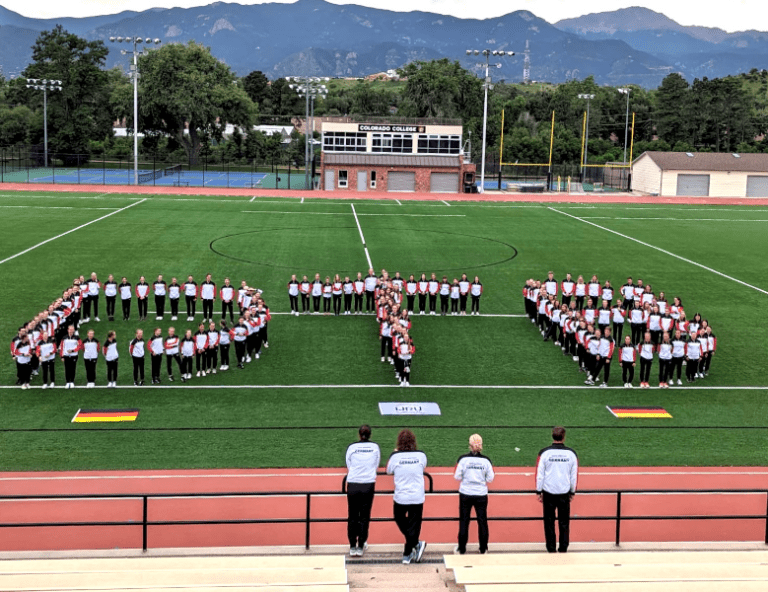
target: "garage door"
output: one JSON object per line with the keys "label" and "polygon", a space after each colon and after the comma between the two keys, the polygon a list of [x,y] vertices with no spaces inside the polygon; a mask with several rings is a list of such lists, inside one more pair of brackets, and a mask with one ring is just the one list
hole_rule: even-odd
{"label": "garage door", "polygon": [[679,174],[677,178],[677,187],[676,196],[708,196],[709,194],[710,175],[704,175]]}
{"label": "garage door", "polygon": [[434,193],[458,193],[459,177],[458,173],[432,173],[430,179],[430,191]]}
{"label": "garage door", "polygon": [[415,172],[389,172],[387,179],[387,191],[392,192],[415,192]]}
{"label": "garage door", "polygon": [[768,176],[747,176],[747,190],[746,197],[768,197]]}
{"label": "garage door", "polygon": [[335,188],[335,179],[334,170],[325,170],[325,179],[324,186],[326,191],[333,191]]}

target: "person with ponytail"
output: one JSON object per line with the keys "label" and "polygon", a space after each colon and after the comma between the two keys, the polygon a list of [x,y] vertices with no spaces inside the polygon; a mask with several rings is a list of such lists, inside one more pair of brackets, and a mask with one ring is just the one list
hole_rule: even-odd
{"label": "person with ponytail", "polygon": [[375,491],[377,472],[381,457],[379,445],[370,441],[371,429],[369,425],[365,424],[360,427],[358,432],[359,441],[349,445],[346,452],[348,519],[347,531],[350,548],[349,554],[353,557],[361,557],[366,549],[368,536],[371,512]]}

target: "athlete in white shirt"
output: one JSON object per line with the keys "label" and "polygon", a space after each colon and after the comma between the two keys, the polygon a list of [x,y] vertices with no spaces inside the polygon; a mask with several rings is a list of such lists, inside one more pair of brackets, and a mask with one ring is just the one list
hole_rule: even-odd
{"label": "athlete in white shirt", "polygon": [[459,522],[458,545],[455,550],[460,554],[465,554],[469,533],[469,524],[473,506],[477,517],[480,554],[487,553],[489,534],[487,518],[488,490],[487,483],[492,482],[495,477],[491,460],[482,455],[483,440],[479,434],[473,434],[469,439],[469,453],[462,456],[458,459],[454,477],[461,482],[459,489]]}
{"label": "athlete in white shirt", "polygon": [[347,481],[348,521],[347,531],[350,547],[350,556],[363,556],[367,543],[371,512],[375,491],[375,486],[381,454],[378,444],[370,441],[371,429],[369,425],[362,425],[359,429],[359,441],[349,445],[346,452]]}
{"label": "athlete in white shirt", "polygon": [[424,478],[424,470],[427,465],[427,458],[425,454],[417,449],[415,434],[410,430],[404,429],[398,435],[397,446],[389,458],[386,470],[387,474],[394,475],[394,519],[405,538],[405,542],[402,563],[409,564],[413,561],[419,563],[426,547],[426,542],[419,540],[422,525],[423,505],[425,499]]}

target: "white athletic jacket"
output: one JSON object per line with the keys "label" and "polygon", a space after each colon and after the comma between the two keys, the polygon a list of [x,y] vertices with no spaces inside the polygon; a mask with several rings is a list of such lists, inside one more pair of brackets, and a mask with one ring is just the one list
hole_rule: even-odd
{"label": "white athletic jacket", "polygon": [[425,499],[424,470],[427,466],[427,457],[422,451],[397,451],[392,453],[388,460],[386,472],[394,475],[395,491],[393,501],[401,505],[410,505],[423,504]]}
{"label": "white athletic jacket", "polygon": [[359,441],[349,445],[346,452],[346,465],[348,469],[347,483],[375,483],[377,478],[377,470],[380,463],[381,453],[377,443],[366,441]]}
{"label": "white athletic jacket", "polygon": [[561,443],[555,443],[539,451],[536,475],[536,492],[546,491],[551,494],[558,494],[575,493],[577,487],[578,473],[578,458],[575,452]]}
{"label": "white athletic jacket", "polygon": [[481,454],[474,454],[470,453],[462,456],[458,459],[454,477],[457,480],[461,481],[459,488],[460,494],[475,496],[486,496],[488,493],[487,483],[493,482],[494,476],[493,466],[490,459]]}

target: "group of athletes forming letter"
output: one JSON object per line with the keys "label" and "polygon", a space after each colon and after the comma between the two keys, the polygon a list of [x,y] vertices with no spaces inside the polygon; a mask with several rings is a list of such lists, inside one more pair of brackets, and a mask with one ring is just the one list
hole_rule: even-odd
{"label": "group of athletes forming letter", "polygon": [[[625,388],[632,388],[637,359],[640,363],[640,388],[649,388],[652,364],[656,356],[659,362],[658,388],[667,388],[674,384],[675,374],[678,385],[682,385],[682,368],[686,366],[686,379],[689,384],[707,376],[717,348],[717,340],[708,321],[697,312],[688,321],[681,299],[677,297],[668,300],[664,292],[657,292],[640,278],[635,285],[632,276],[616,292],[608,280],[601,284],[595,275],[587,284],[581,275],[575,281],[569,273],[561,283],[555,279],[552,271],[544,281],[529,279],[523,289],[525,309],[532,322],[537,325],[545,341],[550,339],[579,365],[579,371],[586,374],[585,385],[600,383],[599,374],[603,373],[602,388],[608,385],[613,357],[617,350],[622,369],[622,381]],[[626,323],[630,327],[624,336]]]}
{"label": "group of athletes forming letter", "polygon": [[[105,359],[107,387],[117,387],[119,351],[116,332],[109,330],[103,344],[97,340],[93,328],[88,331],[83,339],[78,330],[92,319],[100,322],[98,306],[102,288],[106,299],[107,320],[114,321],[115,301],[120,294],[124,320],[129,320],[132,300],[134,293],[139,303],[139,320],[146,320],[148,295],[154,292],[157,320],[163,320],[166,296],[170,300],[171,320],[177,320],[180,296],[184,294],[187,306],[187,321],[194,321],[198,297],[202,300],[204,319],[195,333],[192,328],[178,334],[172,326],[164,336],[160,327],[145,339],[143,328],[139,329],[128,345],[128,354],[132,361],[134,386],[143,386],[145,378],[145,358],[150,358],[152,384],[161,384],[162,358],[166,357],[167,380],[174,381],[174,362],[178,368],[182,382],[193,378],[193,363],[197,378],[228,370],[230,362],[230,345],[234,344],[238,368],[260,357],[262,348],[268,348],[268,326],[271,316],[260,290],[249,287],[244,280],[236,291],[227,277],[218,291],[209,274],[199,287],[191,275],[183,286],[178,285],[175,277],[168,286],[161,275],[150,289],[143,276],[134,289],[124,277],[118,285],[111,274],[103,286],[94,272],[88,281],[82,275],[48,307],[19,329],[11,344],[11,354],[17,366],[17,384],[26,389],[42,369],[43,389],[55,387],[56,358],[61,357],[64,366],[65,388],[74,388],[78,363],[81,353],[84,361],[87,388],[95,387],[97,362],[101,356]],[[222,317],[218,323],[214,321],[213,303],[218,297],[222,302]],[[239,310],[238,321],[234,323],[233,304],[236,300]],[[225,320],[229,312],[230,324]]]}
{"label": "group of athletes forming letter", "polygon": [[[543,506],[545,539],[548,552],[566,552],[569,545],[570,503],[576,491],[578,476],[578,458],[575,452],[564,445],[566,429],[556,426],[552,431],[553,443],[539,452],[536,468],[536,496]],[[418,449],[414,432],[404,428],[398,435],[397,443],[386,464],[386,473],[394,476],[393,516],[396,523],[405,540],[402,562],[408,564],[421,561],[427,543],[420,539],[425,498],[424,471],[427,466],[427,455]],[[379,445],[371,441],[371,427],[363,424],[359,430],[359,441],[350,445],[346,450],[349,554],[353,557],[362,557],[368,546],[369,526],[381,453]],[[489,534],[487,515],[488,501],[488,486],[495,478],[492,462],[483,453],[483,439],[478,433],[469,437],[469,452],[458,459],[453,477],[459,482],[459,522],[458,543],[453,552],[460,554],[466,554],[471,513],[474,507],[478,525],[479,553],[488,552]],[[558,548],[554,522],[558,518],[560,539]]]}
{"label": "group of athletes forming letter", "polygon": [[[378,301],[377,291],[383,279],[384,269],[381,276],[376,276],[373,269],[369,269],[367,277],[358,272],[355,279],[337,274],[333,278],[326,276],[324,282],[318,272],[311,281],[305,274],[300,281],[294,274],[287,285],[291,314],[298,316],[302,314],[321,314],[321,301],[323,314],[345,315],[369,313],[374,312]],[[471,283],[465,274],[449,283],[448,276],[443,276],[441,282],[433,272],[428,280],[427,274],[422,273],[418,279],[412,273],[406,280],[397,272],[388,280],[406,297],[406,304],[400,306],[411,313],[438,315],[438,297],[440,303],[439,314],[444,315],[466,315],[468,302],[470,302],[470,315],[480,315],[480,297],[484,289],[477,275]],[[301,314],[298,308],[301,299]]]}

